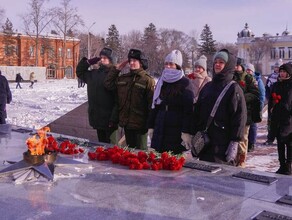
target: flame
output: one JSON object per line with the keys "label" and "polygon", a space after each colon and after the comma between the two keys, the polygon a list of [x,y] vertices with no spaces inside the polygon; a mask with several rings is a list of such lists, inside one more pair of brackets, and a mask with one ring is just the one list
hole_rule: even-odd
{"label": "flame", "polygon": [[40,128],[37,132],[37,135],[35,135],[32,137],[27,139],[26,141],[27,147],[28,145],[28,150],[30,151],[31,155],[41,155],[45,154],[45,149],[48,143],[48,139],[47,138],[46,133],[50,131],[50,129],[49,127],[45,127],[41,129]]}

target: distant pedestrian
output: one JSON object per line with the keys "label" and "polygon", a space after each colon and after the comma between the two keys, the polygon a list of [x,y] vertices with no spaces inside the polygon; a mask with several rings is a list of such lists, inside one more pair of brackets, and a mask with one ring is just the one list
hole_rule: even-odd
{"label": "distant pedestrian", "polygon": [[[270,74],[267,79],[265,88],[266,90],[266,100],[268,101],[270,99],[271,93],[274,83],[276,83],[278,79],[279,75],[279,68],[283,63],[282,59],[279,59],[274,65],[274,69],[273,73]],[[271,131],[271,112],[272,106],[270,102],[268,102],[268,118],[267,122],[268,130],[267,141],[263,144],[268,145],[269,145],[273,143],[275,139],[275,133],[274,135]]]}
{"label": "distant pedestrian", "polygon": [[30,79],[31,85],[28,87],[32,88],[33,88],[33,87],[35,80],[35,74],[36,73],[32,72],[30,74]]}
{"label": "distant pedestrian", "polygon": [[16,80],[17,86],[16,84],[16,89],[19,87],[21,90],[22,88],[20,84],[21,81],[22,83],[23,79],[20,73],[17,73],[16,76]]}
{"label": "distant pedestrian", "polygon": [[279,69],[279,77],[278,81],[273,86],[270,97],[269,102],[271,106],[271,132],[276,135],[277,140],[278,160],[279,158],[280,168],[275,172],[279,174],[291,175],[292,149],[292,87],[292,78],[291,80],[292,72],[292,64],[282,64]]}
{"label": "distant pedestrian", "polygon": [[5,76],[3,76],[1,70],[0,71],[0,124],[6,124],[7,113],[6,110],[6,104],[9,104],[12,100],[12,95],[10,89],[9,84]]}

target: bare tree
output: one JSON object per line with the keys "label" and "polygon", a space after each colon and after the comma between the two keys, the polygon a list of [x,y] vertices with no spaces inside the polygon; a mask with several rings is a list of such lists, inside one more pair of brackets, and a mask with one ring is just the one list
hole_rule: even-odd
{"label": "bare tree", "polygon": [[259,71],[261,71],[260,68],[260,62],[266,54],[269,54],[273,46],[274,42],[273,40],[272,40],[268,37],[256,37],[251,43],[251,45],[248,52],[251,59],[250,62],[254,63],[255,64],[255,68]]}
{"label": "bare tree", "polygon": [[238,48],[236,44],[232,43],[224,43],[218,42],[217,41],[216,46],[217,51],[218,51],[222,49],[226,49],[232,54],[235,56],[238,54]]}
{"label": "bare tree", "polygon": [[171,51],[175,49],[177,49],[181,51],[183,56],[183,69],[190,67],[192,51],[193,52],[198,49],[197,48],[197,44],[196,40],[192,37],[180,31],[179,31],[172,29],[160,29],[159,57],[156,62],[159,62],[159,72],[161,72],[163,68],[163,64],[165,56]]}
{"label": "bare tree", "polygon": [[30,0],[29,7],[30,5],[29,11],[28,13],[21,16],[23,20],[26,34],[27,34],[33,38],[34,38],[34,45],[31,45],[34,47],[35,55],[35,66],[38,66],[38,61],[39,55],[38,57],[39,49],[39,39],[44,30],[48,27],[54,16],[53,9],[46,9],[44,3],[45,5],[45,0]]}
{"label": "bare tree", "polygon": [[57,29],[62,35],[63,36],[62,59],[62,66],[63,70],[66,66],[66,62],[65,64],[67,51],[66,44],[67,38],[74,35],[74,28],[76,28],[80,25],[83,25],[84,23],[80,15],[78,15],[78,11],[77,8],[72,7],[70,3],[71,3],[71,0],[62,0],[61,3],[61,7],[59,7],[55,8],[56,14],[56,16],[53,22]]}

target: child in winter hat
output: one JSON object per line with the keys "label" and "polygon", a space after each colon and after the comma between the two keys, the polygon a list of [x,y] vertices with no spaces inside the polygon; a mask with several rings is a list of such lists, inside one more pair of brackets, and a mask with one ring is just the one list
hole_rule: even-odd
{"label": "child in winter hat", "polygon": [[178,50],[172,50],[174,51],[170,51],[172,52],[168,54],[165,59],[165,63],[169,62],[174,63],[177,65],[177,69],[181,69],[183,60],[182,57],[182,53]]}
{"label": "child in winter hat", "polygon": [[207,60],[206,56],[202,55],[203,56],[199,56],[201,57],[196,61],[194,66],[197,67],[195,66],[199,66],[202,67],[205,71],[207,68]]}

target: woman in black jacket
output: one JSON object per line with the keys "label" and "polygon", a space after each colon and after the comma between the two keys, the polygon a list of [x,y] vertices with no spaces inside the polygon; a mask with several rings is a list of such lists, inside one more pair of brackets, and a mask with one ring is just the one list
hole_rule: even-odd
{"label": "woman in black jacket", "polygon": [[280,174],[291,175],[292,149],[292,78],[291,80],[292,72],[292,65],[288,63],[280,66],[279,71],[279,76],[278,81],[273,86],[270,98],[268,103],[272,106],[271,111],[271,131],[276,134],[277,142],[278,156],[280,167],[276,172]]}
{"label": "woman in black jacket", "polygon": [[[189,79],[185,77],[181,68],[182,64],[182,55],[180,51],[174,49],[165,59],[165,68],[160,78],[157,83],[154,94],[153,99],[152,109],[150,113],[148,124],[148,134],[151,139],[151,147],[157,150],[158,152],[171,151],[175,154],[181,153],[189,148],[191,137],[190,138],[191,126],[191,120],[194,96],[193,88]],[[185,146],[181,145],[183,140]]]}
{"label": "woman in black jacket", "polygon": [[[206,147],[199,156],[199,160],[222,163],[226,163],[234,165],[236,164],[236,157],[238,149],[238,142],[242,140],[247,117],[246,106],[243,91],[237,83],[233,83],[224,96],[220,103],[213,120],[208,130],[208,134],[211,142],[210,146]],[[194,122],[195,126],[194,133],[201,130],[204,130],[213,107],[217,99],[221,92],[228,83],[232,81],[235,65],[235,59],[227,50],[223,49],[215,54],[213,66],[213,76],[212,81],[207,83],[200,92],[199,97],[194,110]]]}

